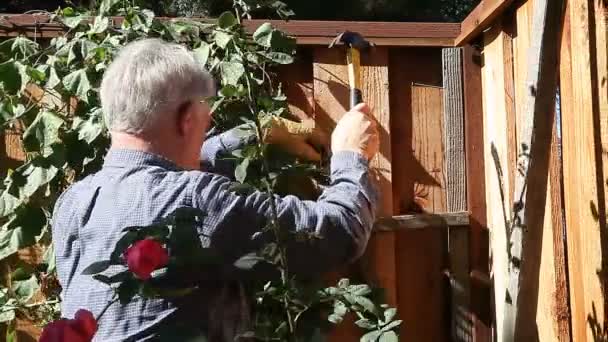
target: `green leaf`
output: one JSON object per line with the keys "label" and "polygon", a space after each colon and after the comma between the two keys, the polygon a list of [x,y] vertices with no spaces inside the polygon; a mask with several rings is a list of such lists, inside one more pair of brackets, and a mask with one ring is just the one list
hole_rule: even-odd
{"label": "green leaf", "polygon": [[19,298],[20,301],[25,302],[29,301],[40,288],[40,285],[35,275],[32,275],[29,279],[22,281],[17,281],[13,283],[15,293]]}
{"label": "green leaf", "polygon": [[226,49],[227,45],[232,41],[233,37],[233,35],[226,33],[222,31],[215,31],[214,34],[214,40],[217,45],[222,49]]}
{"label": "green leaf", "polygon": [[100,46],[94,42],[90,40],[86,39],[84,39],[80,41],[81,55],[83,58],[88,58],[91,56],[95,55],[95,54],[97,50],[96,49]]}
{"label": "green leaf", "polygon": [[0,196],[0,217],[2,218],[6,217],[16,209],[23,202],[21,200],[11,194],[7,191],[4,191]]}
{"label": "green leaf", "polygon": [[221,76],[223,80],[223,83],[230,85],[237,85],[241,77],[244,75],[245,71],[244,67],[241,63],[235,62],[221,62],[220,64]]}
{"label": "green leaf", "polygon": [[75,95],[80,99],[86,103],[88,103],[88,93],[91,89],[91,85],[89,80],[85,69],[79,69],[68,74],[63,80],[63,84],[66,89],[71,93]]}
{"label": "green leaf", "polygon": [[244,183],[245,180],[247,176],[247,170],[250,162],[250,158],[245,158],[235,169],[235,179],[240,183]]}
{"label": "green leaf", "polygon": [[138,231],[129,231],[123,235],[116,244],[110,258],[114,263],[121,263],[121,258],[126,249],[139,239],[139,235]]}
{"label": "green leaf", "polygon": [[73,29],[80,25],[85,19],[85,16],[77,15],[79,16],[63,17],[62,20],[63,24],[64,24],[71,29]]}
{"label": "green leaf", "polygon": [[397,311],[397,309],[395,308],[390,308],[386,310],[385,310],[383,314],[384,314],[384,322],[389,323],[387,322],[391,322],[396,315]]}
{"label": "green leaf", "polygon": [[343,320],[343,316],[342,316],[335,314],[330,314],[328,317],[328,321],[334,324],[340,324]]}
{"label": "green leaf", "polygon": [[109,17],[97,16],[94,22],[89,31],[89,34],[99,34],[103,33],[108,29],[109,25]]}
{"label": "green leaf", "polygon": [[59,79],[56,69],[54,67],[50,67],[48,72],[49,72],[48,80],[46,84],[47,89],[48,88],[53,89],[58,85],[61,83],[60,77]]}
{"label": "green leaf", "polygon": [[398,342],[399,340],[397,334],[393,331],[387,331],[389,332],[384,332],[380,337],[379,342]]}
{"label": "green leaf", "polygon": [[36,243],[36,238],[40,233],[43,227],[46,223],[46,217],[43,211],[39,208],[34,208],[27,206],[20,209],[17,213],[0,231],[0,260],[4,259],[18,251],[20,249],[31,246]]}
{"label": "green leaf", "polygon": [[394,321],[393,321],[388,324],[381,329],[383,331],[387,331],[391,330],[400,325],[401,325],[402,321],[403,320],[396,320]]}
{"label": "green leaf", "polygon": [[373,331],[371,332],[370,332],[361,337],[360,342],[377,342],[382,333],[381,331]]}
{"label": "green leaf", "polygon": [[117,290],[120,303],[124,305],[131,301],[134,296],[139,292],[140,286],[139,281],[132,276],[131,277],[122,282],[119,286]]}
{"label": "green leaf", "polygon": [[286,53],[278,52],[259,52],[259,54],[272,61],[276,63],[285,65],[294,63],[294,57]]}
{"label": "green leaf", "polygon": [[47,247],[43,257],[43,262],[47,265],[46,272],[46,273],[50,274],[55,272],[56,268],[56,258],[55,249],[53,244],[48,245]]}
{"label": "green leaf", "polygon": [[103,272],[110,267],[113,263],[109,260],[104,260],[102,261],[94,262],[84,269],[81,273],[83,275],[90,275],[99,273]]}
{"label": "green leaf", "polygon": [[265,260],[264,259],[260,257],[255,253],[250,253],[243,256],[237,260],[234,264],[235,267],[242,270],[250,270],[254,268],[259,262],[263,262]]}
{"label": "green leaf", "polygon": [[9,93],[14,94],[18,93],[22,87],[22,78],[18,69],[15,61],[8,61],[0,64],[0,84],[4,90],[5,90]]}
{"label": "green leaf", "polygon": [[367,297],[359,296],[355,296],[355,302],[362,307],[367,311],[371,313],[375,313],[377,312],[375,304],[369,299]]}
{"label": "green leaf", "polygon": [[74,128],[78,133],[78,139],[86,142],[90,144],[98,138],[102,133],[104,128],[104,124],[102,121],[102,109],[96,107],[86,120],[78,119],[74,119]]}
{"label": "green leaf", "polygon": [[11,48],[12,52],[17,56],[21,58],[27,58],[37,52],[40,46],[35,42],[23,36],[19,36],[14,39]]}
{"label": "green leaf", "polygon": [[[16,318],[15,311],[16,310],[9,310],[1,312],[0,313],[0,323],[4,323],[12,321]],[[0,311],[1,310],[4,308],[0,307]],[[10,340],[8,339],[7,339],[7,342]],[[8,330],[7,333],[8,335]]]}
{"label": "green leaf", "polygon": [[361,296],[365,296],[371,293],[371,289],[368,285],[364,284],[359,284],[361,285],[353,285],[349,287],[349,292],[353,294],[354,295]]}
{"label": "green leaf", "polygon": [[99,11],[101,15],[108,14],[113,7],[121,1],[119,0],[103,0],[99,8]]}
{"label": "green leaf", "polygon": [[271,35],[274,29],[270,23],[264,23],[257,28],[253,35],[253,38],[256,43],[262,46],[266,47],[270,47],[270,41]]}
{"label": "green leaf", "polygon": [[374,324],[371,320],[363,318],[358,320],[354,323],[359,327],[368,330],[374,329],[376,328],[376,324]]}
{"label": "green leaf", "polygon": [[41,157],[34,159],[18,168],[15,172],[18,176],[25,177],[25,184],[20,188],[19,195],[20,198],[28,198],[31,196],[43,186],[47,184],[56,177],[59,169],[55,166],[50,164],[49,161]]}
{"label": "green leaf", "polygon": [[27,151],[41,151],[45,157],[50,155],[53,151],[50,146],[61,141],[59,137],[59,131],[64,123],[63,119],[55,114],[47,111],[45,111],[38,115],[36,118],[23,134],[23,143]]}
{"label": "green leaf", "polygon": [[206,43],[202,42],[200,47],[199,47],[193,51],[195,57],[198,62],[204,67],[206,64],[208,60],[211,51],[210,46]]}
{"label": "green leaf", "polygon": [[350,285],[350,280],[346,278],[342,278],[338,283],[338,287],[345,289]]}
{"label": "green leaf", "polygon": [[108,276],[100,274],[96,274],[92,276],[94,279],[106,284],[109,285],[122,282],[127,280],[133,276],[129,270],[125,270],[125,271],[120,272],[111,276]]}
{"label": "green leaf", "polygon": [[227,29],[232,27],[238,23],[236,18],[232,12],[228,11],[222,13],[218,19],[218,23],[219,27],[223,29]]}

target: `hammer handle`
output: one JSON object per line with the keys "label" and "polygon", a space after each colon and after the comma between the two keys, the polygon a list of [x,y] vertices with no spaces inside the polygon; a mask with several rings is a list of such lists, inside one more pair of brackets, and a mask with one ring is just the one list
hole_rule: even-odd
{"label": "hammer handle", "polygon": [[360,88],[361,80],[360,53],[357,48],[350,47],[347,54],[348,72],[349,77],[350,95],[350,107],[351,109],[358,104],[363,102],[362,92]]}

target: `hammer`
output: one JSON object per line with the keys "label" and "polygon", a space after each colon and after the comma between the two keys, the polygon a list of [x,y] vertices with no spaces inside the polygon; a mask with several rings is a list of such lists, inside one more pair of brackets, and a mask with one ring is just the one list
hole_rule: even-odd
{"label": "hammer", "polygon": [[360,52],[368,48],[372,45],[367,41],[358,33],[349,31],[345,31],[340,34],[330,43],[329,48],[331,48],[338,43],[342,43],[347,46],[347,59],[350,93],[350,107],[351,109],[363,101],[361,89]]}

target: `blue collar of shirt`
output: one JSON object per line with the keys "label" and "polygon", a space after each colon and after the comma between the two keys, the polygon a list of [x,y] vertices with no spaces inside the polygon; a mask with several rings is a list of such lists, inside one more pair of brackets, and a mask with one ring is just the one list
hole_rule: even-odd
{"label": "blue collar of shirt", "polygon": [[145,166],[155,166],[174,171],[182,171],[183,169],[170,160],[159,155],[148,152],[138,150],[122,149],[110,149],[105,158],[103,167],[131,168]]}

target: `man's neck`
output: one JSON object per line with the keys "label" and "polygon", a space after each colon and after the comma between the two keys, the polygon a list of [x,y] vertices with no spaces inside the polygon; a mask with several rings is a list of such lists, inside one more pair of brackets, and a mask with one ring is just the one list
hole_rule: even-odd
{"label": "man's neck", "polygon": [[189,168],[185,164],[180,156],[173,147],[173,144],[163,144],[152,142],[152,139],[147,139],[144,137],[132,134],[120,132],[111,132],[112,142],[111,149],[124,149],[140,151],[158,155],[170,161],[183,168]]}

